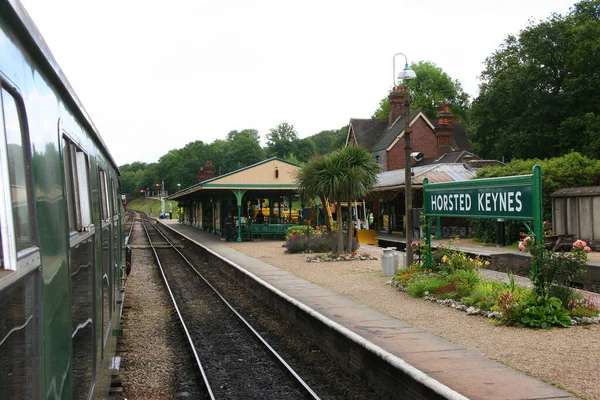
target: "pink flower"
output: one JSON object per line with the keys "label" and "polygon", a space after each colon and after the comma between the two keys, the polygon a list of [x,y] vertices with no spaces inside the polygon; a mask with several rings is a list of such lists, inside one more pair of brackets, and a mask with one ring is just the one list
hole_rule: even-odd
{"label": "pink flower", "polygon": [[524,238],[523,241],[524,244],[529,244],[532,240],[533,239],[529,236],[528,236]]}
{"label": "pink flower", "polygon": [[518,245],[520,251],[525,251],[526,247],[525,249],[525,246],[521,240]]}
{"label": "pink flower", "polygon": [[589,246],[585,246],[583,250],[587,253],[591,251],[591,248]]}

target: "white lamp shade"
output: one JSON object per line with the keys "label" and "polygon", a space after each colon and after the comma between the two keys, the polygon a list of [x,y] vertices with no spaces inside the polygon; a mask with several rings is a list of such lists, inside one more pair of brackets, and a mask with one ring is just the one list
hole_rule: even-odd
{"label": "white lamp shade", "polygon": [[399,73],[398,78],[398,79],[403,80],[412,79],[416,78],[416,73],[406,64],[405,68]]}

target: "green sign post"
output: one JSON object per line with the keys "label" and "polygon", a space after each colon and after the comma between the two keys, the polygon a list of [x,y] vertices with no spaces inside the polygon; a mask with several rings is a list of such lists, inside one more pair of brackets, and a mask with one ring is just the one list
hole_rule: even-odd
{"label": "green sign post", "polygon": [[[424,191],[424,213],[426,218],[435,217],[493,218],[524,220],[533,220],[535,236],[540,244],[542,239],[542,192],[541,169],[540,165],[534,165],[532,174],[528,175],[481,179],[460,182],[440,183],[429,183],[426,178],[423,183]],[[426,241],[428,250],[427,263],[431,266],[431,230],[429,222],[426,227]],[[537,269],[534,264],[535,274],[537,274]]]}

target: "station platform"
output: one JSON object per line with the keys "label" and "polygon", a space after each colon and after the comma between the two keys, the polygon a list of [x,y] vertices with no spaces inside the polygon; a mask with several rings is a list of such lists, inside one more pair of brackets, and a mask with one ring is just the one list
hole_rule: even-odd
{"label": "station platform", "polygon": [[[372,355],[371,360],[387,364],[382,375],[370,375],[371,371],[364,371],[369,381],[384,380],[390,377],[406,381],[406,392],[396,398],[483,399],[577,399],[572,394],[533,378],[443,339],[422,329],[413,327],[400,320],[388,316],[274,266],[228,247],[218,236],[181,224],[174,220],[159,220],[160,223],[182,234],[189,240],[199,244],[233,265],[260,285],[262,290],[266,288],[286,302],[293,304],[303,313],[319,320],[325,326]],[[362,362],[349,348],[336,350],[348,353],[352,363],[358,365]],[[332,347],[340,346],[332,341]],[[327,332],[322,332],[322,336],[328,336]]]}

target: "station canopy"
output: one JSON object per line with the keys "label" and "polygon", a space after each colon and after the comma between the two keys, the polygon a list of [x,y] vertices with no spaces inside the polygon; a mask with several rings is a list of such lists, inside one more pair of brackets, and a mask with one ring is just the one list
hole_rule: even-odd
{"label": "station canopy", "polygon": [[269,196],[296,193],[300,187],[295,181],[296,175],[300,169],[300,166],[276,157],[273,157],[268,159],[238,170],[216,177],[209,179],[179,191],[167,198],[171,200],[177,200],[184,203],[188,200],[196,199],[200,197],[218,195],[224,191],[245,192],[253,192],[253,197],[263,197],[268,198]]}

